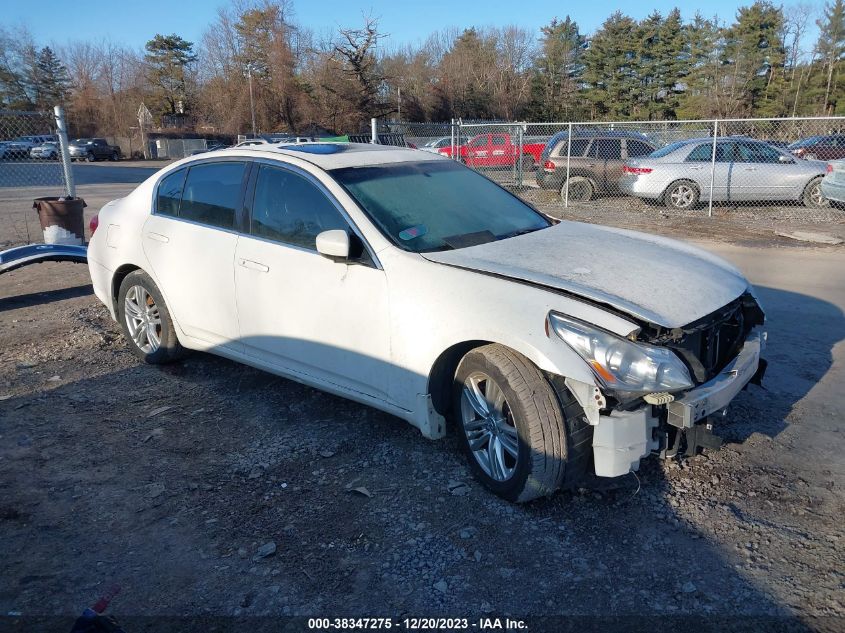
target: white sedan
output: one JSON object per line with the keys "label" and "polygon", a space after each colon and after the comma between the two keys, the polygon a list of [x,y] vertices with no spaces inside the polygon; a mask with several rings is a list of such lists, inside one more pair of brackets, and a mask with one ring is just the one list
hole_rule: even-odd
{"label": "white sedan", "polygon": [[746,383],[762,378],[763,314],[745,277],[724,261],[683,243],[629,231],[550,219],[483,176],[449,159],[412,150],[372,145],[315,143],[243,147],[187,158],[158,171],[128,196],[103,206],[87,253],[95,292],[122,327],[133,353],[148,363],[176,361],[188,349],[210,352],[367,404],[407,420],[429,438],[441,438],[451,426],[459,435],[474,472],[491,490],[509,500],[526,501],[574,484],[589,471],[611,478],[637,469],[640,459],[652,453],[676,455],[719,446],[711,424]]}

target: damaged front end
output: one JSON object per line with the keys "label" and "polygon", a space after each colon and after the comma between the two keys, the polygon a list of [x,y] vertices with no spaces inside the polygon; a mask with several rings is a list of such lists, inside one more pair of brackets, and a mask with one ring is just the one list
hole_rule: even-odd
{"label": "damaged front end", "polygon": [[650,454],[658,454],[665,458],[681,455],[694,455],[702,448],[714,450],[721,446],[721,440],[714,432],[714,424],[725,415],[729,403],[750,383],[760,384],[767,365],[762,356],[767,335],[763,329],[765,315],[750,290],[727,305],[684,327],[671,329],[644,323],[630,338],[640,344],[671,350],[683,363],[688,370],[691,386],[685,389],[637,393],[615,390],[597,375],[597,383],[606,389],[571,380],[565,382],[581,405],[590,424],[594,426],[593,449],[596,475],[606,477],[620,476],[638,468],[640,459]]}

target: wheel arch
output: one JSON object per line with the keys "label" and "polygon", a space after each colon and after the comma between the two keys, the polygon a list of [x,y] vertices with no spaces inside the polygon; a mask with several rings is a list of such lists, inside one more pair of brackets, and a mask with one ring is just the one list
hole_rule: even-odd
{"label": "wheel arch", "polygon": [[681,182],[686,182],[691,184],[698,191],[699,199],[700,200],[702,192],[702,188],[694,179],[686,177],[679,177],[671,181],[662,191],[658,200],[662,202],[664,201],[667,194],[673,186]]}
{"label": "wheel arch", "polygon": [[460,342],[452,345],[438,356],[431,368],[428,378],[428,392],[431,397],[432,405],[437,412],[445,416],[451,408],[451,394],[453,382],[458,365],[463,357],[473,349],[493,343],[493,341],[477,339]]}
{"label": "wheel arch", "polygon": [[110,297],[116,314],[118,294],[123,280],[131,273],[137,270],[143,270],[141,267],[134,264],[123,264],[116,269],[112,277],[110,292]]}

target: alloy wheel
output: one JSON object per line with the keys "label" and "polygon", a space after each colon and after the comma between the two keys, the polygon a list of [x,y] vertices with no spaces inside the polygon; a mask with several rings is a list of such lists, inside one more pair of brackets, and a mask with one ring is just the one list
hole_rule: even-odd
{"label": "alloy wheel", "polygon": [[681,184],[673,188],[670,193],[670,197],[673,207],[684,209],[690,207],[693,203],[695,199],[695,192],[690,185]]}
{"label": "alloy wheel", "polygon": [[461,397],[461,422],[472,454],[483,471],[494,480],[502,482],[512,478],[517,466],[519,449],[519,439],[513,416],[501,387],[489,376],[482,372],[474,372],[464,380]]}
{"label": "alloy wheel", "polygon": [[159,309],[149,291],[141,285],[133,285],[126,294],[124,304],[125,320],[128,331],[135,345],[144,353],[151,354],[157,351],[161,344],[162,327]]}

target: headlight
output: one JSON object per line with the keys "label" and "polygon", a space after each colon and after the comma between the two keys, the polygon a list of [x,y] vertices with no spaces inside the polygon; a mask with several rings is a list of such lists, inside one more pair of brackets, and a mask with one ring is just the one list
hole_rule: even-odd
{"label": "headlight", "polygon": [[548,317],[556,334],[587,362],[598,380],[609,389],[616,392],[645,393],[682,390],[693,386],[693,382],[685,365],[671,350],[630,341],[563,315],[552,313]]}

